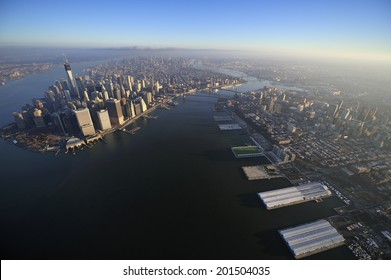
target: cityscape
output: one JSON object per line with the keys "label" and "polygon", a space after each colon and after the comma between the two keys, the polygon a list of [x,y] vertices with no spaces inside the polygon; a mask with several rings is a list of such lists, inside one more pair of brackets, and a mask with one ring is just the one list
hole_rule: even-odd
{"label": "cityscape", "polygon": [[[13,112],[15,123],[2,129],[2,139],[12,139],[13,142],[33,151],[52,151],[59,152],[62,148],[68,151],[100,139],[104,135],[119,129],[126,132],[125,127],[141,116],[147,118],[149,112],[157,108],[171,109],[167,106],[174,106],[178,104],[172,98],[182,94],[193,93],[199,90],[212,90],[220,86],[235,85],[239,83],[239,79],[227,75],[203,71],[191,67],[189,60],[168,58],[151,58],[141,59],[124,60],[119,63],[104,65],[89,70],[89,74],[84,77],[74,77],[69,62],[65,59],[64,66],[67,76],[67,80],[57,81],[45,91],[44,98],[34,98],[32,105],[27,104],[22,107],[22,112]],[[131,73],[137,73],[136,79],[128,74]],[[130,133],[135,132],[137,128],[134,128]],[[69,135],[74,137],[60,138]],[[164,96],[169,93],[172,97]],[[85,139],[85,143],[80,138]]]}
{"label": "cityscape", "polygon": [[[111,34],[101,25],[102,33],[96,34],[87,28],[81,33],[73,22],[68,24],[76,30],[72,36],[61,26],[64,38],[47,36],[54,30],[44,29],[34,37],[20,31],[24,20],[14,26],[18,32],[3,31],[4,37],[0,41],[0,115],[1,185],[0,189],[1,251],[2,259],[189,260],[195,259],[226,260],[391,260],[391,114],[389,32],[390,18],[382,12],[391,6],[376,0],[376,5],[357,4],[351,27],[345,23],[345,13],[353,7],[344,3],[334,15],[341,27],[339,40],[332,36],[337,30],[326,20],[309,17],[323,33],[324,38],[300,21],[293,21],[292,26],[276,24],[267,30],[262,23],[274,20],[268,11],[260,21],[255,12],[246,10],[247,16],[238,26],[228,23],[224,26],[221,12],[244,12],[212,4],[197,28],[185,21],[184,12],[201,13],[204,9],[158,4],[149,13],[151,20],[133,31],[140,41],[124,41],[129,18],[125,17]],[[162,16],[165,12],[177,13],[184,26]],[[3,5],[10,14],[28,13],[7,3]],[[287,3],[280,15],[295,19],[288,10],[297,9]],[[367,13],[374,21],[373,26],[358,20]],[[375,22],[378,33],[357,32],[363,26],[375,31]],[[7,17],[0,24],[9,28],[14,21]],[[264,28],[262,39],[256,36],[256,28]],[[265,4],[265,11],[279,9],[271,4]],[[284,29],[284,41],[274,35]],[[305,8],[308,14],[323,7]],[[334,12],[335,3],[323,8]],[[45,24],[38,22],[31,23],[38,28]],[[289,37],[293,29],[297,38]],[[136,12],[133,18],[143,20]],[[350,41],[342,39],[347,33]]]}

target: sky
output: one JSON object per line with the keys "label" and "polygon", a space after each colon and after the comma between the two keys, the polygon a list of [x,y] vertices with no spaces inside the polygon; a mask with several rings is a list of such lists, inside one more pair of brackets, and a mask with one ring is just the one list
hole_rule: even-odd
{"label": "sky", "polygon": [[81,1],[69,0],[65,1],[49,0],[0,0],[0,46],[44,46],[67,47],[126,47],[130,46],[241,50],[269,54],[277,54],[379,60],[391,60],[391,0],[342,0],[285,1],[279,0],[259,1],[212,1],[172,1],[168,0],[152,1],[110,0]]}

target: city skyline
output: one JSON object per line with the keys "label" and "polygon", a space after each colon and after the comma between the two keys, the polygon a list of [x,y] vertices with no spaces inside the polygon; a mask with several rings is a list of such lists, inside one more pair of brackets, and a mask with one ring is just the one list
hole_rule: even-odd
{"label": "city skyline", "polygon": [[303,1],[279,1],[271,3],[262,3],[255,1],[243,1],[238,5],[219,1],[215,2],[197,1],[197,3],[180,3],[155,1],[132,3],[124,1],[115,1],[108,4],[100,1],[90,2],[77,2],[72,0],[58,5],[52,1],[35,1],[34,3],[26,1],[3,1],[0,5],[0,46],[98,47],[126,47],[130,46],[236,50],[266,55],[350,59],[391,63],[391,4],[387,1],[329,1],[322,3]]}

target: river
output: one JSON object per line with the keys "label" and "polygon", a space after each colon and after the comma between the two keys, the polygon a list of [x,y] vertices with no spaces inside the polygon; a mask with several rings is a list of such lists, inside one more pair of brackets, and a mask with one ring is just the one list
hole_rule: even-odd
{"label": "river", "polygon": [[[335,215],[333,208],[344,205],[336,196],[324,199],[323,203],[310,202],[270,211],[266,210],[257,196],[257,192],[290,186],[286,179],[277,179],[248,182],[240,167],[268,162],[265,158],[253,159],[235,159],[230,150],[231,146],[251,143],[249,136],[240,132],[220,132],[213,118],[217,113],[213,111],[215,98],[196,96],[179,99],[179,105],[171,110],[155,110],[153,114],[159,119],[138,120],[135,125],[142,127],[135,135],[117,132],[105,136],[106,143],[100,142],[91,149],[79,150],[75,156],[61,153],[56,157],[51,153],[40,154],[23,150],[8,142],[0,141],[1,182],[0,187],[1,259],[292,259],[292,255],[276,230]],[[17,81],[9,82],[6,87],[0,88],[0,120],[3,125],[12,121],[11,113],[34,97],[41,96],[46,87],[65,75],[61,66],[49,72],[37,74]],[[349,259],[353,256],[345,246],[312,256],[308,259]],[[74,72],[81,71],[87,64],[73,65]],[[260,86],[254,81],[254,87]]]}

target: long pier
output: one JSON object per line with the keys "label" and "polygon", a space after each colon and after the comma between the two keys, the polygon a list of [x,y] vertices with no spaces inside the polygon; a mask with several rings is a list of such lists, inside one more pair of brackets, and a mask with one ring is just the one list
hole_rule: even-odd
{"label": "long pier", "polygon": [[140,127],[136,127],[130,130],[129,131],[124,128],[119,130],[120,131],[133,135],[139,130],[142,128]]}

